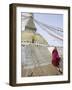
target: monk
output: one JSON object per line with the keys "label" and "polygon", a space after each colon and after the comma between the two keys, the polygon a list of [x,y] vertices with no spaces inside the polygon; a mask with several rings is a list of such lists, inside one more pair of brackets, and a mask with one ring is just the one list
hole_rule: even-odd
{"label": "monk", "polygon": [[56,46],[52,52],[52,63],[56,68],[57,66],[57,70],[62,74],[62,70],[60,69],[59,64],[61,57],[60,59]]}
{"label": "monk", "polygon": [[60,59],[56,46],[52,52],[52,64],[55,66],[59,67],[59,65]]}

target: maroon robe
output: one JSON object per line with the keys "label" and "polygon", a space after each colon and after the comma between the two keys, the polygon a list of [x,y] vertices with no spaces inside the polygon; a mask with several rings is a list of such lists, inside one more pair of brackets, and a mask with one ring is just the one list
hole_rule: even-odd
{"label": "maroon robe", "polygon": [[54,49],[52,52],[52,63],[53,65],[58,67],[59,65],[60,59],[57,49]]}

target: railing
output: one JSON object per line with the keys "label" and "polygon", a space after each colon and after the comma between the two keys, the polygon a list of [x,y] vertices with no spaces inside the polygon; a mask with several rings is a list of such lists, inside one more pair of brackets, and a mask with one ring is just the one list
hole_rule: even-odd
{"label": "railing", "polygon": [[21,41],[21,46],[30,45],[40,46],[47,47],[53,47],[62,48],[64,47],[60,46],[48,45],[41,43],[33,42],[35,43],[33,43],[29,41]]}

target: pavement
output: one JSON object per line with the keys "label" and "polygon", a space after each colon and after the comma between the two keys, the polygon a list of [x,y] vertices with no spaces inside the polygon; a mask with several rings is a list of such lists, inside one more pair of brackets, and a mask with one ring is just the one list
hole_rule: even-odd
{"label": "pavement", "polygon": [[53,66],[52,64],[48,64],[48,65],[38,67],[32,68],[26,68],[22,67],[22,72],[21,76],[24,77],[38,76],[50,76],[59,75],[63,74],[59,72],[57,68],[58,67]]}

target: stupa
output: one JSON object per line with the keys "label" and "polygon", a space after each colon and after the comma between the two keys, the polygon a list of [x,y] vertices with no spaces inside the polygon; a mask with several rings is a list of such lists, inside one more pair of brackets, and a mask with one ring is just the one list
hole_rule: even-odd
{"label": "stupa", "polygon": [[[43,37],[43,36],[38,33],[37,34],[37,29],[34,22],[33,17],[33,15],[31,15],[28,20],[25,26],[25,30],[23,31],[21,31],[21,45],[22,43],[21,48],[21,75],[22,77],[35,76],[44,76],[48,75],[48,73],[46,69],[46,66],[50,64],[51,64],[51,54],[46,46],[47,45],[48,45],[48,43]],[[57,72],[53,73],[53,74],[57,74],[55,73]],[[45,46],[43,46],[44,44]]]}

